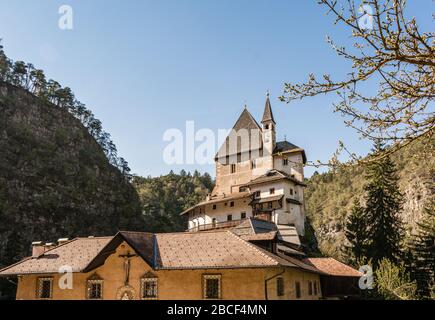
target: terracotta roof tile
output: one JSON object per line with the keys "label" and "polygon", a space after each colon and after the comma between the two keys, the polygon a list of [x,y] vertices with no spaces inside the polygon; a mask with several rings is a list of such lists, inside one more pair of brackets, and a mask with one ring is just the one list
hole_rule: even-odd
{"label": "terracotta roof tile", "polygon": [[38,257],[30,257],[4,269],[0,270],[0,275],[30,274],[45,273],[58,273],[60,267],[66,265],[71,266],[73,272],[81,272],[109,242],[114,237],[96,237],[94,238],[76,238],[47,251]]}
{"label": "terracotta roof tile", "polygon": [[207,268],[232,268],[255,267],[263,267],[280,266],[276,260],[265,254],[255,246],[243,240],[229,231],[215,231],[213,232],[189,233],[180,233],[156,234],[159,255],[162,265],[158,268],[167,269],[184,269]]}
{"label": "terracotta roof tile", "polygon": [[309,264],[313,266],[324,273],[333,276],[340,276],[357,277],[361,277],[363,274],[355,269],[332,258],[307,258],[303,260],[304,263]]}

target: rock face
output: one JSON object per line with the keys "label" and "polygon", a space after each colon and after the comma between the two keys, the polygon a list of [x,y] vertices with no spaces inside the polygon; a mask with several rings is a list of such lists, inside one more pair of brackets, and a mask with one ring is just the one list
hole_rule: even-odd
{"label": "rock face", "polygon": [[[363,187],[366,182],[364,168],[355,166],[338,170],[340,171],[313,175],[308,181],[308,186],[306,192],[306,207],[307,215],[312,223],[321,251],[326,254],[339,258],[343,258],[341,249],[345,242],[344,231],[347,216],[350,211],[354,198],[358,198],[363,202]],[[408,234],[412,231],[422,215],[423,208],[434,195],[435,160],[434,153],[434,139],[430,141],[417,142],[399,151],[392,156],[398,170],[400,190],[403,196],[403,208],[401,216]]]}
{"label": "rock face", "polygon": [[139,199],[135,189],[119,171],[109,163],[101,147],[76,118],[67,111],[44,101],[23,90],[10,85],[0,83],[0,267],[7,265],[29,254],[31,242],[36,240],[55,241],[59,238],[64,237],[111,235],[120,229],[143,230],[143,221]]}

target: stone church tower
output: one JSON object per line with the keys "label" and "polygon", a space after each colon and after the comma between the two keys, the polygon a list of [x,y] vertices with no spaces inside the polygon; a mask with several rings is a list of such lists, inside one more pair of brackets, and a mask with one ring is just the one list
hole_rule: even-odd
{"label": "stone church tower", "polygon": [[297,244],[299,235],[304,235],[305,212],[304,207],[304,178],[303,167],[306,162],[305,150],[285,140],[281,141],[276,141],[276,123],[273,113],[269,93],[267,95],[260,127],[260,125],[245,107],[230,133],[221,147],[215,157],[216,169],[216,186],[206,200],[181,213],[188,216],[188,231],[198,231],[235,226],[247,219],[264,220],[274,223],[282,235],[286,234]]}

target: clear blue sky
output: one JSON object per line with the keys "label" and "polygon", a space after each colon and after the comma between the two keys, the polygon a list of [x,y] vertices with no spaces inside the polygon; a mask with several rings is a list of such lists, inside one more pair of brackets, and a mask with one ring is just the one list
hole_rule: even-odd
{"label": "clear blue sky", "polygon": [[[367,153],[370,144],[360,140],[354,131],[344,126],[340,115],[332,113],[333,96],[316,97],[287,105],[278,101],[284,82],[295,82],[305,80],[309,72],[330,73],[338,77],[350,70],[348,65],[338,58],[325,42],[327,33],[340,43],[346,44],[349,40],[348,30],[331,24],[332,20],[314,0],[295,1],[281,0],[158,0],[153,1],[53,0],[0,0],[0,36],[8,56],[15,60],[23,60],[45,70],[46,75],[71,88],[79,100],[86,104],[102,122],[106,131],[111,134],[120,154],[128,160],[133,173],[153,176],[183,169],[214,173],[214,166],[167,166],[162,159],[162,151],[166,144],[162,140],[163,132],[170,127],[184,129],[186,120],[194,120],[197,128],[231,128],[246,102],[250,111],[257,119],[261,117],[266,89],[271,91],[272,105],[278,125],[278,138],[282,139],[286,134],[288,140],[305,148],[309,159],[326,161],[337,147],[338,140],[343,140],[351,150],[359,154]],[[408,14],[416,16],[425,30],[434,30],[434,25],[431,16],[434,8],[432,0],[420,0],[408,2]],[[58,29],[58,7],[63,4],[70,4],[74,10],[74,28],[71,32]],[[308,168],[307,175],[311,174],[314,169]]]}

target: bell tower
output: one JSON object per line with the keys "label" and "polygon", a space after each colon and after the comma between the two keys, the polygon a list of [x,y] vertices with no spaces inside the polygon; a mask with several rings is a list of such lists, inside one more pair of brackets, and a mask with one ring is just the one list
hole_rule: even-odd
{"label": "bell tower", "polygon": [[263,156],[272,156],[276,145],[276,123],[274,119],[270,102],[269,91],[267,95],[264,112],[263,117],[261,122],[262,124],[262,129],[263,147],[264,151],[263,152]]}

